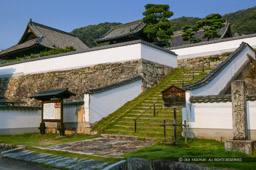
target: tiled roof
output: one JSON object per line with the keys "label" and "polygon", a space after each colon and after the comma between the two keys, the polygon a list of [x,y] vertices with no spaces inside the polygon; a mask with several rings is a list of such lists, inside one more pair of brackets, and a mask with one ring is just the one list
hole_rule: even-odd
{"label": "tiled roof", "polygon": [[[41,107],[25,106],[6,106],[8,105],[1,106],[0,104],[0,110],[41,110]],[[76,106],[83,105],[84,103],[84,101],[79,101],[77,102],[70,102],[62,104],[65,106]]]}
{"label": "tiled roof", "polygon": [[42,107],[37,107],[23,106],[0,106],[0,110],[40,110],[41,108]]}
{"label": "tiled roof", "polygon": [[[77,51],[87,49],[89,48],[77,37],[76,36],[66,32],[53,28],[34,22],[33,23],[31,19],[24,33],[17,45],[15,45],[7,49],[0,52],[0,56],[4,54],[7,54],[19,50],[28,48],[33,46],[34,45],[39,45],[43,47],[51,49],[54,48],[59,48],[64,49],[69,46],[73,46]],[[32,33],[34,37],[33,39],[32,39],[27,40],[27,38],[30,33]]]}
{"label": "tiled roof", "polygon": [[251,48],[254,52],[254,50],[251,46],[244,42],[242,42],[239,48],[238,48],[232,53],[216,67],[203,78],[200,80],[194,83],[186,85],[183,88],[186,90],[191,90],[199,88],[207,84],[213,80],[230,62],[241,52],[247,47]]}
{"label": "tiled roof", "polygon": [[66,32],[49,27],[35,22],[31,22],[28,24],[31,29],[33,29],[33,32],[36,32],[37,35],[40,35],[40,37],[43,37],[41,44],[52,48],[59,48],[64,49],[68,46],[71,46],[78,50],[88,49],[88,47],[77,37],[76,36]]}
{"label": "tiled roof", "polygon": [[217,43],[230,41],[242,39],[256,37],[256,34],[248,34],[250,35],[245,35],[233,37],[221,39],[208,41],[204,42],[197,43],[184,45],[182,46],[171,47],[167,49],[172,50],[186,48],[198,46],[200,46],[204,45]]}
{"label": "tiled roof", "polygon": [[50,99],[54,97],[61,98],[59,97],[65,98],[69,98],[70,96],[74,96],[75,94],[69,91],[68,92],[68,88],[62,88],[64,89],[59,89],[47,91],[40,92],[37,94],[30,97],[30,98],[34,98],[38,100],[42,100],[46,99],[46,100]]}
{"label": "tiled roof", "polygon": [[[189,44],[191,43],[188,41],[184,41],[182,36],[183,32],[184,31],[175,31],[172,39],[169,41],[172,47],[173,47]],[[228,24],[224,25],[226,26],[222,28],[217,31],[221,36],[220,38],[216,38],[209,40],[211,41],[220,39],[224,38],[227,33],[230,26],[229,22]],[[194,36],[195,38],[199,38],[201,41],[199,42],[203,42],[207,41],[207,38],[202,38],[202,37],[204,33],[204,31],[203,30],[199,30]]]}
{"label": "tiled roof", "polygon": [[127,84],[129,84],[142,79],[142,77],[140,76],[135,76],[137,77],[132,77],[134,78],[124,80],[117,83],[116,83],[102,87],[94,89],[90,89],[85,92],[87,94],[92,94],[99,93],[109,90],[119,87],[123,86]]}
{"label": "tiled roof", "polygon": [[97,42],[103,42],[113,40],[124,37],[132,35],[137,33],[141,31],[142,31],[146,24],[144,24],[142,20],[137,20],[139,21],[136,21],[124,24],[117,25],[113,27],[112,28],[111,30],[106,33],[103,37],[97,40]]}
{"label": "tiled roof", "polygon": [[[228,102],[232,102],[231,95],[229,94],[227,95],[219,95],[203,96],[194,96],[190,97],[190,102],[193,103],[213,103]],[[246,101],[256,101],[256,93],[254,93],[246,95]]]}
{"label": "tiled roof", "polygon": [[39,43],[39,38],[34,38],[36,39],[29,40],[21,44],[18,44],[11,47],[0,52],[0,56],[8,53],[14,51],[25,49],[32,47]]}

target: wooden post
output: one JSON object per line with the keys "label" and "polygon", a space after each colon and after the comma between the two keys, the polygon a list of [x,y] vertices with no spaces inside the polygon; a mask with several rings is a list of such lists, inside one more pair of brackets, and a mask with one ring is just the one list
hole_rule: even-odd
{"label": "wooden post", "polygon": [[174,108],[174,144],[176,144],[176,108]]}
{"label": "wooden post", "polygon": [[154,113],[153,113],[155,117],[155,103],[154,105]]}
{"label": "wooden post", "polygon": [[136,118],[135,121],[135,134],[136,132],[136,127],[137,129],[136,122]]}
{"label": "wooden post", "polygon": [[193,79],[191,80],[194,80],[194,71],[193,74]]}
{"label": "wooden post", "polygon": [[186,119],[184,122],[185,126],[185,130],[184,128],[185,132],[184,131],[185,134],[185,144],[187,144],[187,126]]}
{"label": "wooden post", "polygon": [[39,129],[40,129],[40,133],[41,135],[45,135],[45,128],[46,130],[45,124],[43,118],[43,113],[44,115],[43,111],[43,107],[44,103],[42,100],[42,104],[41,107],[42,105],[41,114],[41,121]]}
{"label": "wooden post", "polygon": [[166,142],[166,120],[164,120],[164,142]]}
{"label": "wooden post", "polygon": [[59,126],[60,132],[60,136],[65,136],[65,127],[63,121],[63,98],[61,98],[61,121]]}

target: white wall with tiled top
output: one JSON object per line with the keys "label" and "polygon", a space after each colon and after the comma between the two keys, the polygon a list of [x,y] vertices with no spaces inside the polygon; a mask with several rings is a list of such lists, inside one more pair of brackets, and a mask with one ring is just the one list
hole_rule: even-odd
{"label": "white wall with tiled top", "polygon": [[0,77],[3,76],[22,75],[42,73],[54,71],[58,71],[75,69],[85,67],[101,64],[108,63],[113,63],[129,61],[144,59],[164,65],[171,67],[177,67],[177,55],[172,54],[168,51],[161,50],[157,48],[138,42],[138,43],[108,48],[101,48],[89,51],[74,54],[59,56],[60,57],[47,58],[40,60],[35,59],[34,61],[31,61],[14,64],[3,66],[0,65]]}
{"label": "white wall with tiled top", "polygon": [[184,59],[200,57],[208,56],[213,55],[219,55],[227,52],[231,52],[235,50],[242,42],[245,42],[249,44],[254,48],[256,48],[256,33],[255,36],[250,37],[248,38],[244,38],[233,40],[221,42],[212,43],[208,44],[204,44],[196,46],[179,48],[177,49],[172,49],[172,51],[176,53],[178,56],[178,60],[180,59]]}

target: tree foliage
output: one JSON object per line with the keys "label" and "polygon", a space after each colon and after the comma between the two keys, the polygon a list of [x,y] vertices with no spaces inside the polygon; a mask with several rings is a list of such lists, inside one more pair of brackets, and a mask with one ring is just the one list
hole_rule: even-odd
{"label": "tree foliage", "polygon": [[96,47],[98,45],[96,41],[98,39],[101,37],[111,29],[111,27],[117,25],[121,23],[110,23],[106,22],[96,25],[91,25],[84,27],[76,29],[74,29],[71,33],[78,36],[82,42],[84,42],[87,46],[92,47]]}
{"label": "tree foliage", "polygon": [[173,32],[171,28],[171,24],[169,20],[167,19],[170,18],[173,14],[173,12],[169,11],[169,5],[162,5],[152,4],[148,4],[144,6],[146,10],[143,14],[145,17],[143,18],[143,22],[146,23],[146,26],[143,31],[147,36],[149,38],[154,40],[155,42],[160,41],[166,41],[170,39],[173,34]]}
{"label": "tree foliage", "polygon": [[198,22],[196,21],[202,20],[202,18],[194,17],[187,17],[183,16],[183,17],[172,19],[169,21],[171,22],[173,31],[177,31],[182,30],[184,26],[189,25],[194,25]]}
{"label": "tree foliage", "polygon": [[198,30],[198,29],[197,25],[193,26],[191,26],[187,25],[183,27],[183,32],[182,36],[184,41],[190,41],[192,43],[197,43],[201,41],[199,38],[194,37],[194,36]]}
{"label": "tree foliage", "polygon": [[[256,33],[256,7],[255,7],[243,10],[241,10],[236,12],[223,15],[223,18],[227,19],[229,22],[231,26],[231,30],[234,35],[234,33],[245,34],[251,34]],[[103,23],[96,25],[91,25],[73,30],[72,33],[78,36],[84,43],[90,47],[94,47],[98,45],[95,40],[99,38],[102,36],[108,31],[112,28],[110,27],[121,23],[111,23],[105,22],[107,23]],[[189,25],[195,25],[198,21],[203,20],[202,18],[194,17],[186,17],[182,16],[184,17],[177,18],[170,20],[173,31],[177,31],[182,29],[184,26]]]}
{"label": "tree foliage", "polygon": [[206,16],[204,20],[201,20],[197,22],[196,27],[201,28],[204,30],[203,38],[207,38],[207,40],[213,39],[214,38],[219,37],[222,35],[218,34],[217,30],[223,27],[224,27],[224,25],[225,19],[219,14],[211,14],[207,16]]}
{"label": "tree foliage", "polygon": [[228,20],[231,25],[231,29],[233,34],[238,33],[241,35],[244,34],[251,34],[256,33],[256,7],[252,7],[254,8],[250,8],[243,10],[242,10],[232,13],[227,14],[223,16],[224,18]]}

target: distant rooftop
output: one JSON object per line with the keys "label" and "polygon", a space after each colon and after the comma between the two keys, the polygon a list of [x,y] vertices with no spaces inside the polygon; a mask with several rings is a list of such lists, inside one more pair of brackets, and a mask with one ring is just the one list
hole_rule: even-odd
{"label": "distant rooftop", "polygon": [[66,32],[53,28],[34,22],[30,20],[25,31],[20,40],[17,44],[11,47],[0,52],[0,59],[13,58],[14,58],[26,55],[30,53],[32,53],[48,49],[51,49],[55,48],[64,49],[69,46],[71,46],[77,50],[89,49],[88,48],[77,36],[76,38],[76,36]]}

